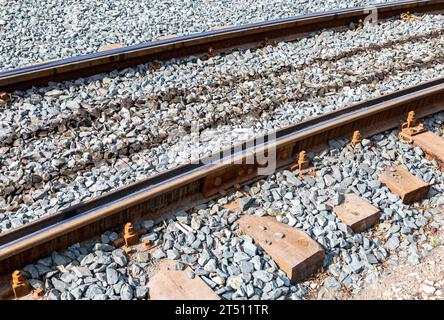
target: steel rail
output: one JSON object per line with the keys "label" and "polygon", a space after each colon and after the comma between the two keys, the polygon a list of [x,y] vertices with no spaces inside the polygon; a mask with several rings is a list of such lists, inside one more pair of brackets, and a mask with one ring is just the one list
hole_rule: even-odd
{"label": "steel rail", "polygon": [[105,195],[63,210],[58,213],[0,235],[0,274],[9,272],[35,260],[77,242],[91,238],[107,230],[118,227],[129,221],[136,222],[145,217],[158,218],[160,213],[169,211],[179,206],[205,202],[230,189],[259,179],[258,170],[262,165],[257,161],[248,164],[246,159],[257,158],[256,155],[276,149],[277,168],[286,168],[296,160],[298,152],[302,150],[316,150],[328,144],[329,140],[344,137],[350,138],[354,130],[359,130],[364,137],[393,128],[398,127],[409,111],[415,111],[419,118],[444,110],[444,77],[420,85],[319,116],[295,125],[289,126],[276,131],[276,140],[268,140],[266,135],[261,144],[249,142],[219,153],[220,160],[211,161],[207,157],[197,164],[185,165],[143,180]]}
{"label": "steel rail", "polygon": [[31,87],[45,85],[49,82],[56,82],[94,75],[135,66],[152,61],[176,58],[193,55],[200,55],[212,52],[225,52],[232,49],[247,46],[254,46],[282,39],[293,39],[299,36],[329,28],[338,28],[349,27],[351,23],[358,23],[369,15],[369,8],[377,10],[379,20],[393,17],[405,12],[427,13],[442,12],[444,8],[444,0],[421,0],[419,1],[399,1],[388,3],[376,4],[372,6],[343,9],[304,15],[257,23],[188,35],[165,40],[154,41],[137,45],[69,58],[26,67],[0,73],[0,91],[10,92],[27,89]]}

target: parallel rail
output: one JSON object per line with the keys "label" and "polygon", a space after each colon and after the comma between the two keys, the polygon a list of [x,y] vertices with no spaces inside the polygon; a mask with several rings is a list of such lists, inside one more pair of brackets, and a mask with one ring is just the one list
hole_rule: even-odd
{"label": "parallel rail", "polygon": [[[357,23],[361,20],[364,21],[369,14],[368,7],[358,7],[305,15],[230,28],[178,37],[172,39],[156,41],[127,47],[50,62],[0,73],[0,91],[10,92],[27,89],[31,87],[46,85],[49,81],[58,82],[136,66],[150,61],[165,60],[193,55],[202,55],[211,52],[223,52],[245,46],[254,46],[282,39],[290,39],[312,32],[316,32],[328,28],[336,28],[349,27],[351,23]],[[423,13],[442,12],[444,8],[444,0],[422,0],[420,1],[399,1],[375,5],[370,8],[377,10],[378,19],[387,19],[408,11],[410,12]]]}
{"label": "parallel rail", "polygon": [[263,143],[256,143],[254,148],[246,148],[254,144],[248,142],[243,144],[241,148],[232,148],[230,152],[220,153],[222,160],[210,162],[205,158],[198,164],[185,165],[152,177],[84,203],[79,204],[48,217],[0,235],[0,274],[15,270],[41,257],[49,255],[52,251],[62,249],[74,243],[89,239],[107,230],[118,227],[129,221],[137,222],[144,217],[158,217],[160,212],[194,203],[205,202],[234,187],[249,183],[259,178],[258,169],[264,165],[256,161],[248,165],[247,159],[257,159],[256,155],[276,149],[277,168],[285,168],[295,161],[300,150],[315,150],[327,144],[329,140],[344,137],[350,138],[354,130],[359,130],[364,137],[393,128],[398,127],[409,111],[415,111],[419,118],[444,110],[444,77],[430,82],[333,112],[276,131],[276,139],[270,141],[265,137]]}

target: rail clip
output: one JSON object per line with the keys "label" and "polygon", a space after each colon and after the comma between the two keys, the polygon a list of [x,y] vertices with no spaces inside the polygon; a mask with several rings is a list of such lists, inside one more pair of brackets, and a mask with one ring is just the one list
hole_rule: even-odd
{"label": "rail clip", "polygon": [[400,139],[408,143],[412,143],[412,136],[428,131],[425,128],[423,123],[421,123],[417,124],[416,121],[415,116],[415,112],[411,110],[408,114],[406,122],[402,124],[401,129],[401,131],[399,135]]}

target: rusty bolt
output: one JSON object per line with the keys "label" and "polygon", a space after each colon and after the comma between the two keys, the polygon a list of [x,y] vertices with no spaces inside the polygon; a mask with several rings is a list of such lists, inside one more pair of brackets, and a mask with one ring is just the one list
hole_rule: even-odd
{"label": "rusty bolt", "polygon": [[415,120],[415,112],[413,111],[411,111],[408,113],[407,122],[408,123],[410,124],[409,127],[414,126],[416,121]]}
{"label": "rusty bolt", "polygon": [[12,273],[12,287],[14,294],[15,298],[19,298],[29,294],[31,291],[30,285],[27,278],[24,275],[20,270],[17,270]]}
{"label": "rusty bolt", "polygon": [[238,176],[240,177],[245,175],[245,170],[241,168],[241,169],[238,170]]}
{"label": "rusty bolt", "polygon": [[247,175],[248,173],[249,175],[253,173],[254,172],[254,168],[253,167],[249,167],[247,171]]}
{"label": "rusty bolt", "polygon": [[416,124],[415,116],[415,112],[414,111],[410,111],[408,114],[406,123],[403,124],[403,129],[408,129],[413,128]]}
{"label": "rusty bolt", "polygon": [[11,100],[11,96],[5,92],[0,92],[0,107],[4,107],[8,101],[9,102]]}
{"label": "rusty bolt", "polygon": [[3,100],[4,102],[8,102],[11,100],[11,96],[8,93],[4,92],[0,92],[0,100]]}
{"label": "rusty bolt", "polygon": [[128,246],[136,245],[139,241],[138,235],[134,230],[133,224],[130,222],[129,222],[125,224],[124,229],[124,238],[125,244],[128,248]]}
{"label": "rusty bolt", "polygon": [[301,151],[299,154],[298,163],[298,167],[299,171],[300,171],[304,170],[308,168],[309,162],[306,156],[306,152],[305,151]]}
{"label": "rusty bolt", "polygon": [[400,137],[403,140],[411,143],[411,136],[415,134],[417,134],[426,131],[423,123],[417,124],[416,121],[415,116],[415,112],[411,110],[408,114],[406,122],[402,124],[401,128]]}
{"label": "rusty bolt", "polygon": [[357,144],[361,143],[361,135],[359,130],[355,130],[352,137],[352,141],[351,142],[353,146],[357,145]]}

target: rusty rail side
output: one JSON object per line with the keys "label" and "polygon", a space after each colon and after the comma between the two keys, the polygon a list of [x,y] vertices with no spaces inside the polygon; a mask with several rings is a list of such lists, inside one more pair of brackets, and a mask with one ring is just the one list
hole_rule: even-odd
{"label": "rusty rail side", "polygon": [[[65,210],[66,217],[60,214],[48,219],[58,219],[40,230],[31,224],[0,235],[0,274],[12,271],[41,257],[49,255],[54,250],[62,249],[74,243],[91,238],[110,228],[121,227],[126,221],[136,221],[145,216],[155,217],[161,211],[182,203],[203,202],[218,196],[219,192],[259,179],[257,172],[260,163],[248,164],[244,160],[273,146],[277,149],[277,168],[283,168],[293,163],[299,151],[304,150],[316,149],[327,144],[329,140],[344,137],[350,138],[354,130],[360,130],[362,136],[367,136],[399,126],[409,111],[415,111],[419,118],[444,110],[444,77],[400,92],[368,101],[337,111],[329,113],[277,131],[277,139],[257,146],[255,149],[244,150],[228,160],[196,165],[186,166],[158,175],[112,193],[112,197],[107,195],[76,206],[72,209]],[[144,187],[135,188],[142,183]]]}
{"label": "rusty rail side", "polygon": [[165,60],[187,56],[205,54],[209,52],[225,52],[234,48],[250,45],[254,46],[282,39],[293,39],[298,36],[328,28],[337,28],[348,27],[352,23],[357,23],[367,17],[369,8],[376,9],[380,20],[390,18],[405,12],[427,13],[440,12],[444,10],[444,0],[422,0],[418,1],[400,1],[389,3],[378,4],[368,7],[352,8],[304,15],[293,17],[200,33],[164,40],[157,41],[60,60],[0,73],[0,91],[11,92],[37,86],[45,85],[51,81],[57,82],[79,78],[126,68],[157,60]]}

